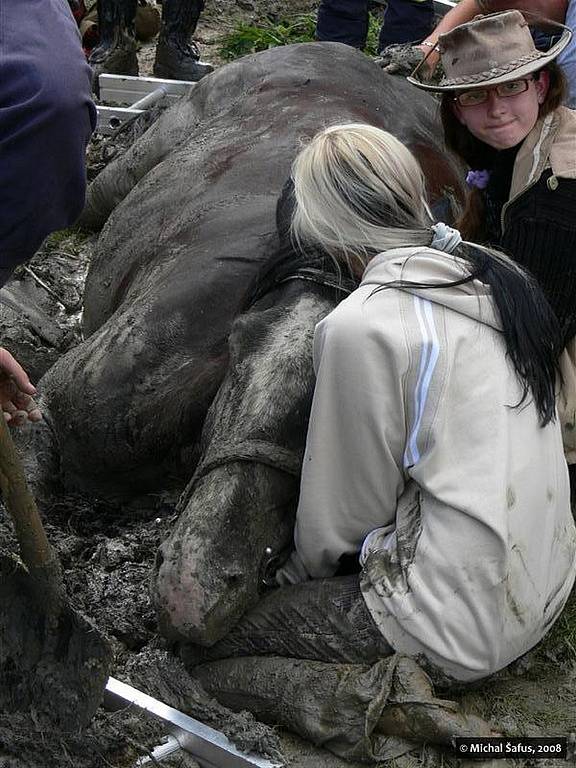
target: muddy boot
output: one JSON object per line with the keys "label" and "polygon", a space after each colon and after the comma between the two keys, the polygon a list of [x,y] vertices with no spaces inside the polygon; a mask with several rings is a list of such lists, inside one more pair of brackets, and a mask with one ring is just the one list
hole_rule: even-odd
{"label": "muddy boot", "polygon": [[476,715],[464,713],[455,702],[436,698],[429,678],[412,659],[402,658],[397,667],[392,699],[382,711],[374,730],[379,734],[389,736],[398,736],[408,739],[450,745],[454,738],[495,737],[501,735],[486,721]]}
{"label": "muddy boot", "polygon": [[105,73],[109,74],[138,75],[138,62],[136,54],[137,49],[134,28],[137,0],[98,0],[97,5],[98,12],[99,44],[90,54],[89,62],[93,69],[93,89],[98,95],[98,75]]}
{"label": "muddy boot", "polygon": [[436,698],[428,678],[413,660],[394,654],[372,665],[325,662],[276,656],[247,656],[216,661],[194,668],[191,673],[211,695],[224,705],[236,711],[247,709],[264,722],[284,727],[346,759],[378,761],[393,759],[425,743],[450,744],[454,737],[469,736],[473,737],[497,735],[488,723],[475,716],[464,714],[454,702]]}
{"label": "muddy boot", "polygon": [[194,31],[204,5],[203,0],[164,0],[162,16],[162,26],[156,52],[156,57],[153,70],[156,77],[170,79],[193,81],[197,81],[214,70],[211,65],[199,62],[200,54],[196,45],[189,39]]}

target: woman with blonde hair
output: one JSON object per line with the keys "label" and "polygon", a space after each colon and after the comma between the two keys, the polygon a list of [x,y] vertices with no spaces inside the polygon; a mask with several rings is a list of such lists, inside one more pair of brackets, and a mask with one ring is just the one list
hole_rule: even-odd
{"label": "woman with blonde hair", "polygon": [[[421,170],[410,152],[390,134],[371,126],[353,124],[326,128],[301,151],[293,166],[294,197],[293,236],[301,248],[318,247],[361,279],[360,286],[316,327],[314,346],[316,383],[302,472],[293,554],[276,577],[283,586],[267,596],[204,658],[253,657],[212,663],[194,671],[219,698],[305,733],[347,756],[391,757],[390,744],[378,751],[379,733],[449,741],[450,736],[487,734],[486,728],[450,710],[441,717],[409,688],[390,684],[402,658],[411,657],[439,681],[475,682],[503,668],[536,645],[560,615],[575,578],[576,532],[570,509],[567,471],[554,409],[558,324],[537,283],[504,255],[463,242],[458,232],[442,224],[432,224]],[[360,573],[337,576],[343,560],[351,556],[359,559]]]}

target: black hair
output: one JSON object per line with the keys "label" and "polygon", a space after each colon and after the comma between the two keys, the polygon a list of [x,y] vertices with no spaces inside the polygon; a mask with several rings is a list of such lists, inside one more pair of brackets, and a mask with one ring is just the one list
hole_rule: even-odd
{"label": "black hair", "polygon": [[522,385],[522,396],[516,407],[520,407],[531,393],[534,400],[542,427],[555,419],[556,381],[561,379],[558,360],[563,344],[558,321],[537,281],[515,264],[492,250],[464,242],[458,246],[453,254],[465,260],[471,267],[470,272],[458,280],[444,283],[421,283],[401,280],[386,284],[383,288],[427,289],[455,287],[477,279],[490,287],[493,300],[500,316],[501,328],[508,356]]}

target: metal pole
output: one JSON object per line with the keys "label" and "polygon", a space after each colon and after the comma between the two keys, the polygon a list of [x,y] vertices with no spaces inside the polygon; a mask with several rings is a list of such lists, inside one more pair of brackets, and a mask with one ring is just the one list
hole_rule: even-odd
{"label": "metal pole", "polygon": [[166,87],[160,86],[150,93],[145,96],[130,106],[131,109],[141,109],[143,110],[155,104],[163,98],[167,93]]}

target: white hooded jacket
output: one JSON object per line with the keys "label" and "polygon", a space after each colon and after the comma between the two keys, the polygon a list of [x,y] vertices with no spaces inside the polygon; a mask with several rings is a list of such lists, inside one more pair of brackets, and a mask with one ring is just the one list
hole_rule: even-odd
{"label": "white hooded jacket", "polygon": [[533,647],[552,625],[568,598],[576,572],[576,532],[570,509],[568,477],[558,422],[542,427],[531,396],[518,408],[523,390],[507,354],[488,286],[476,281],[449,288],[417,289],[381,288],[394,280],[441,284],[460,279],[469,272],[461,259],[429,248],[399,248],[371,260],[359,288],[315,328],[314,360],[317,379],[304,460],[296,530],[296,561],[313,578],[333,576],[341,554],[361,551],[362,584],[364,599],[380,631],[396,651],[419,657],[446,676],[463,681],[479,679],[500,669]]}

